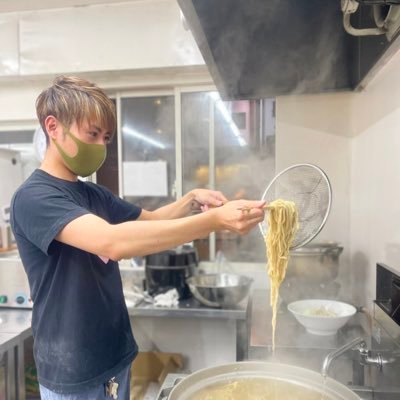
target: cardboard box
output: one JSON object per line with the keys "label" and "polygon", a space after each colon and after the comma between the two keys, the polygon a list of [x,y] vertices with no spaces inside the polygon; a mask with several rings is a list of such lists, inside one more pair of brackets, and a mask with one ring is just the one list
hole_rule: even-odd
{"label": "cardboard box", "polygon": [[183,367],[183,358],[180,354],[176,353],[150,352],[139,352],[131,367],[131,400],[144,400],[148,388],[151,383],[156,383],[160,388],[166,376],[170,373],[178,372]]}

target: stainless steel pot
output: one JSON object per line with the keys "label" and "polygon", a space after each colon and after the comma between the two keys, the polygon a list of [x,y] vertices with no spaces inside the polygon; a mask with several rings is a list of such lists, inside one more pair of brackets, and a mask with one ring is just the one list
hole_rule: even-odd
{"label": "stainless steel pot", "polygon": [[286,274],[286,278],[293,278],[300,279],[309,283],[327,283],[332,281],[337,277],[339,269],[339,257],[343,250],[343,247],[334,242],[324,242],[320,243],[311,243],[301,248],[291,251],[287,270]]}
{"label": "stainless steel pot", "polygon": [[[195,398],[200,391],[208,390],[213,385],[236,382],[242,379],[265,379],[265,385],[277,384],[281,384],[282,388],[295,386],[296,394],[299,399],[302,392],[309,396],[310,394],[315,395],[318,400],[360,400],[360,397],[345,386],[338,382],[330,378],[325,378],[320,374],[310,370],[289,365],[264,362],[237,362],[200,370],[186,377],[175,386],[169,395],[168,400],[191,400]],[[287,399],[284,394],[278,398],[271,396],[271,400],[279,400]],[[260,395],[264,394],[262,384],[260,390]],[[242,395],[240,400],[245,400],[251,397],[244,397]],[[252,393],[253,399],[257,398]],[[311,397],[304,397],[305,400]]]}

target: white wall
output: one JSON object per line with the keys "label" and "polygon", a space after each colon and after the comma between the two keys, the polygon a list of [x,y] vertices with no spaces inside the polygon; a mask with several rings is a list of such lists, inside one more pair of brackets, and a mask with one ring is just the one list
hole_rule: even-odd
{"label": "white wall", "polygon": [[331,182],[333,194],[333,202],[330,216],[324,229],[319,235],[318,240],[333,240],[347,244],[349,239],[349,217],[350,185],[350,169],[351,139],[347,130],[346,121],[349,117],[349,104],[352,94],[339,93],[332,95],[300,96],[282,97],[277,99],[276,144],[276,168],[277,172],[293,164],[302,163],[310,163],[318,165],[326,172]]}
{"label": "white wall", "polygon": [[377,262],[383,262],[400,272],[400,73],[400,54],[397,54],[363,93],[359,93],[355,99],[352,112],[353,122],[357,135],[352,141],[351,212],[352,274],[354,291],[360,302],[365,302],[370,306],[371,300],[375,298],[375,270]]}
{"label": "white wall", "polygon": [[351,291],[354,302],[371,308],[375,293],[376,262],[383,262],[400,272],[400,67],[400,52],[384,67],[364,91],[359,93],[344,93],[282,97],[277,99],[277,137],[276,154],[277,172],[294,163],[305,162],[315,163],[325,170],[331,180],[333,192],[333,202],[331,214],[325,227],[316,240],[333,240],[341,242],[346,247],[342,259],[341,283],[351,285]]}
{"label": "white wall", "polygon": [[342,286],[342,293],[346,293],[349,281],[348,277],[350,250],[350,168],[351,140],[348,128],[350,115],[351,93],[338,93],[329,95],[295,96],[281,97],[277,99],[276,122],[276,171],[278,172],[293,164],[302,163],[312,163],[322,168],[330,179],[333,194],[331,211],[325,227],[315,239],[315,242],[322,241],[335,241],[343,245],[344,251],[340,258],[340,272],[339,279]]}

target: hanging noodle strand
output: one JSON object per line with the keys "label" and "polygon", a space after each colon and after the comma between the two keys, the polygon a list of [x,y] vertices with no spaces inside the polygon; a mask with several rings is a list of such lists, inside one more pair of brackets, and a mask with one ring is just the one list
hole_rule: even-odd
{"label": "hanging noodle strand", "polygon": [[275,349],[275,336],[277,312],[277,307],[279,291],[280,286],[285,277],[287,267],[289,259],[289,251],[295,235],[298,229],[298,213],[294,202],[278,199],[268,204],[268,231],[265,236],[266,250],[267,248],[268,273],[270,280],[270,302],[272,309],[272,348]]}

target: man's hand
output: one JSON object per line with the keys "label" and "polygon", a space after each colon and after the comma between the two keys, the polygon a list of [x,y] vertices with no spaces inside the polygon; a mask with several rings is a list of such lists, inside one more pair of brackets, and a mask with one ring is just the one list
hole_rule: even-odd
{"label": "man's hand", "polygon": [[216,191],[205,189],[195,189],[191,191],[193,198],[191,206],[192,210],[196,211],[197,210],[206,211],[211,208],[220,207],[228,201],[224,195],[220,191]]}
{"label": "man's hand", "polygon": [[230,201],[213,211],[216,213],[218,220],[222,228],[242,235],[247,233],[259,223],[263,221],[265,217],[265,212],[263,208],[267,202],[263,201],[235,200],[237,201]]}

